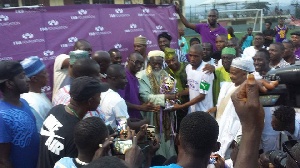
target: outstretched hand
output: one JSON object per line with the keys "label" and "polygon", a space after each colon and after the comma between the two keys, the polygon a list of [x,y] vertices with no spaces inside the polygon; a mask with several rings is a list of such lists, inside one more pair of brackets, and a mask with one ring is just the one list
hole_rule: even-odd
{"label": "outstretched hand", "polygon": [[108,154],[110,150],[110,146],[113,142],[114,137],[113,139],[113,137],[109,137],[105,139],[104,143],[100,144],[99,143],[99,148],[95,153],[92,160],[95,160],[99,158],[104,156],[108,156]]}
{"label": "outstretched hand", "polygon": [[175,2],[175,9],[178,14],[181,13],[180,7],[178,2]]}

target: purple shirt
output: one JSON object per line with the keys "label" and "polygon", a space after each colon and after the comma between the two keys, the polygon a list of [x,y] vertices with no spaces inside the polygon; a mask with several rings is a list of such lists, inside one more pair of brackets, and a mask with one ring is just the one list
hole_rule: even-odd
{"label": "purple shirt", "polygon": [[285,38],[286,40],[286,35],[287,27],[285,24],[281,29],[278,24],[276,27],[276,38],[275,36],[276,42],[280,42],[281,43]]}
{"label": "purple shirt", "polygon": [[196,27],[195,31],[201,35],[202,43],[211,43],[213,47],[213,51],[216,51],[216,47],[215,40],[216,42],[216,37],[221,34],[225,34],[227,38],[227,30],[218,23],[217,23],[219,27],[217,28],[213,31],[210,30],[209,24],[205,23],[199,23],[201,24],[197,24]]}
{"label": "purple shirt", "polygon": [[297,48],[294,52],[296,58],[299,59],[300,59],[300,48]]}
{"label": "purple shirt", "polygon": [[[124,90],[119,90],[118,92],[123,99],[127,102],[137,105],[141,105],[141,103],[139,99],[139,83],[137,78],[135,75],[131,74],[131,73],[126,67],[126,77],[128,81],[128,82]],[[139,110],[133,109],[128,107],[128,113],[131,119],[132,118],[143,119],[143,118]]]}

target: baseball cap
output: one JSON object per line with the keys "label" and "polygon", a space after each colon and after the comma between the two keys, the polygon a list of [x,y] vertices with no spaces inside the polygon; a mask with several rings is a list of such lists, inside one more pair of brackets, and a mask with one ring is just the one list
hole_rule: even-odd
{"label": "baseball cap", "polygon": [[2,83],[9,79],[10,79],[14,77],[24,71],[22,66],[19,62],[15,61],[11,61],[5,60],[4,61],[0,61],[0,83]]}
{"label": "baseball cap", "polygon": [[84,76],[76,78],[75,78],[72,83],[70,89],[70,95],[73,100],[78,101],[83,101],[87,100],[93,96],[97,93],[99,93],[107,91],[109,87],[108,84],[104,83],[101,83],[100,80],[96,79],[92,77]]}

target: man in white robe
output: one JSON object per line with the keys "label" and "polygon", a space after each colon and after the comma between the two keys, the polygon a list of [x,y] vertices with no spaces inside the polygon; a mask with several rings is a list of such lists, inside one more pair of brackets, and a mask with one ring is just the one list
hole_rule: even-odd
{"label": "man in white robe", "polygon": [[236,113],[235,108],[232,102],[231,97],[232,93],[247,79],[248,74],[254,71],[253,61],[243,58],[235,58],[232,62],[230,69],[230,77],[232,81],[224,84],[221,88],[220,93],[218,98],[217,109],[217,113],[221,113],[219,119],[217,119],[219,126],[219,135],[218,140],[221,144],[221,148],[217,153],[226,159],[230,157],[226,152],[233,140],[239,141],[237,140],[241,134],[241,124],[239,119]]}

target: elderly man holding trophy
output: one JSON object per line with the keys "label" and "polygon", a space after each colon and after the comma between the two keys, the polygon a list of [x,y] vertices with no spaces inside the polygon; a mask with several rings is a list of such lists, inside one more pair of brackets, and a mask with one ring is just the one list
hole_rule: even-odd
{"label": "elderly man holding trophy", "polygon": [[174,143],[171,143],[174,133],[173,122],[173,112],[164,112],[163,109],[166,108],[171,108],[178,98],[178,94],[176,92],[176,82],[166,71],[162,69],[165,56],[164,52],[159,50],[155,50],[148,53],[148,57],[149,63],[146,69],[139,72],[136,75],[139,80],[139,90],[140,96],[143,102],[150,102],[161,107],[160,111],[154,112],[142,112],[144,118],[148,118],[150,120],[150,124],[155,125],[156,129],[156,134],[160,139],[160,148],[156,153],[165,156],[163,157],[169,158],[175,154]]}

